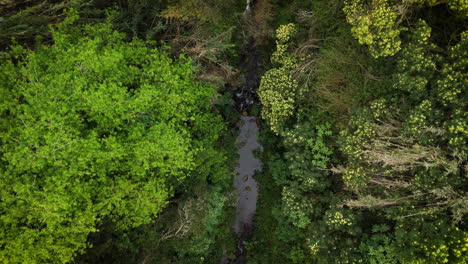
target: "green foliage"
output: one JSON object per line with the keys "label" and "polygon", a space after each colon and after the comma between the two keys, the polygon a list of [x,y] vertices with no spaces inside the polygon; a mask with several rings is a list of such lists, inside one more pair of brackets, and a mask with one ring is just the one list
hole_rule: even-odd
{"label": "green foliage", "polygon": [[360,44],[368,45],[371,56],[377,58],[391,56],[395,55],[401,48],[402,42],[400,36],[402,32],[410,30],[407,26],[404,22],[408,22],[408,17],[411,17],[411,12],[423,8],[431,8],[438,5],[447,4],[449,8],[455,11],[454,15],[464,18],[468,17],[468,4],[466,1],[450,0],[446,1],[426,0],[402,1],[376,0],[367,1],[359,0],[347,0],[343,9],[346,15],[347,22],[352,25],[352,34],[358,39]]}
{"label": "green foliage", "polygon": [[[457,1],[401,1],[372,0],[368,1],[344,1],[345,18],[335,14],[334,8],[341,7],[339,1],[314,1],[310,10],[298,12],[297,34],[285,48],[278,44],[271,61],[280,65],[282,55],[297,65],[280,73],[298,83],[297,94],[288,91],[289,102],[287,110],[282,112],[282,119],[269,113],[272,104],[266,99],[264,115],[270,128],[278,137],[273,157],[265,160],[265,175],[281,195],[272,199],[271,215],[274,219],[274,236],[260,243],[256,250],[279,244],[283,245],[282,254],[274,253],[276,259],[284,263],[466,263],[466,214],[468,206],[466,202],[466,100],[466,33],[460,33],[465,25],[461,18],[444,19],[450,15],[457,17],[462,13],[447,13],[446,8],[453,8]],[[368,46],[369,50],[358,47],[357,41]],[[316,28],[326,23],[327,29]],[[461,25],[453,25],[454,21],[459,21]],[[278,77],[276,83],[282,84]]]}
{"label": "green foliage", "polygon": [[346,185],[351,188],[355,188],[365,186],[368,179],[363,167],[360,163],[365,160],[364,151],[365,146],[376,133],[375,128],[371,120],[372,120],[370,112],[365,109],[359,109],[349,122],[347,130],[341,131],[340,135],[341,143],[340,141],[341,150],[347,157],[349,161],[348,165],[343,175],[343,179]]}
{"label": "green foliage", "polygon": [[428,221],[422,217],[418,217],[411,222],[403,221],[396,225],[395,236],[395,245],[400,262],[413,263],[463,263],[466,259],[466,232],[461,232],[458,228],[453,226],[442,218],[436,221]]}
{"label": "green foliage", "polygon": [[127,33],[128,37],[138,37],[144,39],[155,39],[163,34],[165,30],[170,29],[159,15],[167,4],[165,0],[119,0],[119,5],[106,10],[106,20],[112,23],[118,31]]}
{"label": "green foliage", "polygon": [[117,30],[127,33],[129,37],[137,37],[150,40],[156,40],[158,45],[167,45],[172,56],[177,56],[181,54],[191,58],[197,66],[197,78],[203,81],[221,87],[228,81],[235,86],[237,69],[232,66],[231,60],[235,60],[238,55],[237,47],[233,35],[238,21],[238,17],[241,12],[237,12],[238,7],[236,1],[197,1],[135,0],[119,0],[119,5],[107,10],[107,20],[113,24]]}
{"label": "green foliage", "polygon": [[414,98],[418,99],[427,96],[427,89],[428,83],[436,69],[435,60],[434,56],[428,52],[436,46],[434,44],[430,44],[429,39],[431,30],[425,21],[419,20],[410,36],[409,43],[405,45],[399,54],[399,59],[397,67],[397,73],[394,78],[395,78],[394,88],[397,89],[408,92]]}
{"label": "green foliage", "polygon": [[456,110],[453,114],[450,119],[445,122],[445,125],[448,132],[447,135],[449,145],[459,152],[459,157],[466,158],[468,154],[468,149],[467,145],[468,139],[468,113],[460,110]]}
{"label": "green foliage", "polygon": [[461,16],[468,17],[468,2],[465,0],[449,0],[448,3],[448,7],[449,5],[450,9],[454,10],[460,14]]}
{"label": "green foliage", "polygon": [[[179,263],[194,263],[195,260],[204,257],[209,256],[214,243],[216,242],[215,238],[218,233],[218,229],[223,220],[222,215],[227,199],[225,195],[219,190],[212,190],[205,199],[198,201],[200,202],[198,210],[200,210],[205,213],[204,217],[200,219],[200,227],[185,227],[193,232],[193,234],[187,234],[190,238],[184,243],[180,241],[177,241],[177,246],[176,250],[180,259]],[[199,208],[201,207],[208,207],[205,209]],[[190,223],[193,225],[198,223]]]}
{"label": "green foliage", "polygon": [[373,0],[367,5],[365,1],[359,0],[346,0],[344,9],[343,9],[346,14],[347,21],[353,26],[352,31],[353,35],[358,39],[360,44],[368,45],[371,55],[376,58],[390,56],[395,54],[400,50],[401,42],[399,36],[402,29],[398,27],[398,16],[394,11],[396,7],[389,0]]}
{"label": "green foliage", "polygon": [[288,258],[291,260],[292,263],[297,264],[301,263],[305,263],[306,259],[306,255],[301,247],[297,246],[296,247],[292,247],[294,248],[290,251]]}
{"label": "green foliage", "polygon": [[353,221],[352,216],[350,218],[350,213],[349,211],[347,215],[345,212],[347,211],[340,208],[333,208],[331,209],[326,211],[324,218],[326,224],[332,228],[333,229],[338,229],[336,230],[342,229],[349,230],[349,228],[353,225]]}
{"label": "green foliage", "polygon": [[196,19],[202,21],[219,22],[222,18],[219,9],[229,1],[209,0],[210,1],[194,0],[184,1],[171,1],[174,3],[170,5],[161,13],[162,17],[172,19],[174,18],[183,20],[188,21]]}
{"label": "green foliage", "polygon": [[54,1],[24,0],[2,0],[0,4],[0,45],[3,50],[9,46],[12,40],[27,44],[31,46],[36,45],[43,41],[48,41],[50,37],[49,25],[59,23],[66,17],[65,10],[72,8],[79,10],[82,15],[84,21],[88,18],[96,18],[103,14],[102,10],[96,8],[96,2],[89,0],[76,0]]}
{"label": "green foliage", "polygon": [[[34,52],[18,45],[1,54],[0,85],[0,263],[144,263],[217,263],[223,255],[233,257],[235,241],[232,231],[235,198],[230,189],[229,164],[235,157],[233,135],[225,131],[221,114],[227,123],[236,118],[230,87],[239,85],[233,66],[241,53],[233,41],[244,42],[243,33],[250,32],[264,52],[275,48],[258,92],[264,108],[251,111],[260,111],[267,124],[261,130],[263,171],[255,176],[261,187],[253,238],[247,245],[250,263],[465,263],[467,258],[466,218],[468,210],[466,185],[468,143],[467,84],[468,73],[466,20],[468,7],[465,0],[375,0],[257,1],[249,30],[236,29],[246,1],[119,0],[113,10],[107,10],[107,24],[83,25],[85,20],[104,21],[105,1],[22,1],[2,0],[0,4],[0,39],[5,46],[13,36],[28,47],[38,47]],[[270,28],[278,27],[276,41],[268,48]],[[79,9],[80,19],[73,10],[64,22],[53,27],[67,16],[61,12],[70,7]],[[219,96],[214,86],[221,87],[229,84]],[[159,41],[140,41],[136,37]]]}
{"label": "green foliage", "polygon": [[308,203],[305,197],[301,193],[299,186],[292,185],[284,187],[282,194],[282,200],[283,204],[282,209],[283,209],[282,213],[289,219],[292,224],[300,228],[305,228],[310,222],[308,215],[309,212],[312,211],[312,204]]}
{"label": "green foliage", "polygon": [[369,237],[364,238],[362,244],[361,242],[360,248],[363,252],[366,257],[367,262],[371,264],[381,264],[385,263],[394,264],[400,263],[398,261],[398,253],[394,245],[394,239],[386,234],[389,229],[388,225],[374,225],[372,228],[372,232],[373,234]]}
{"label": "green foliage", "polygon": [[[260,132],[260,138],[264,147],[262,154],[262,171],[256,174],[255,178],[259,186],[259,194],[255,219],[255,227],[252,240],[252,248],[249,249],[250,261],[254,263],[286,262],[287,258],[284,254],[285,243],[278,239],[280,233],[283,233],[278,229],[284,229],[290,226],[285,222],[277,208],[281,205],[282,188],[280,186],[286,183],[286,178],[288,173],[287,164],[280,159],[279,154],[279,139],[273,136],[271,132],[263,128]],[[290,237],[297,234],[287,232]]]}
{"label": "green foliage", "polygon": [[321,168],[325,169],[327,167],[327,163],[331,160],[329,157],[332,153],[331,149],[324,143],[324,137],[332,135],[330,124],[326,124],[317,126],[316,138],[309,139],[307,144],[310,148],[313,155],[312,165]]}
{"label": "green foliage", "polygon": [[468,45],[468,32],[461,33],[462,39],[456,46],[450,48],[449,59],[446,64],[442,67],[442,78],[437,81],[438,90],[437,92],[443,105],[447,106],[461,103],[460,99],[464,98],[466,93],[466,84],[463,80],[467,78],[466,70],[468,66],[468,61],[465,56]]}
{"label": "green foliage", "polygon": [[444,123],[444,126],[447,132],[446,137],[450,146],[459,152],[460,157],[466,159],[468,151],[467,147],[468,135],[466,124],[467,115],[465,110],[466,104],[466,99],[468,88],[466,81],[465,81],[468,77],[467,71],[468,67],[468,60],[466,56],[466,52],[468,48],[468,34],[466,31],[461,34],[461,41],[449,49],[449,57],[444,65],[443,64],[441,78],[437,82],[436,95],[437,93],[437,100],[445,107],[451,110],[451,114]]}
{"label": "green foliage", "polygon": [[294,182],[300,182],[300,187],[303,191],[318,190],[323,190],[327,184],[323,174],[323,173],[318,170],[323,167],[328,167],[329,155],[331,154],[331,150],[327,145],[330,139],[330,132],[328,124],[322,125],[318,125],[314,128],[312,124],[313,120],[303,120],[302,124],[298,124],[292,129],[284,133],[284,146],[288,149],[284,153],[284,157],[289,164],[288,169],[289,169],[290,177]]}
{"label": "green foliage", "polygon": [[262,76],[261,82],[258,93],[263,106],[262,111],[262,117],[267,120],[273,132],[279,134],[282,132],[284,123],[292,116],[299,93],[297,81],[291,75],[291,70],[296,66],[297,60],[293,55],[288,53],[289,43],[294,36],[296,29],[294,24],[287,24],[279,27],[276,32],[276,50],[272,55],[271,61],[280,67],[271,69]]}
{"label": "green foliage", "polygon": [[21,50],[18,46],[13,49],[10,60],[1,63],[1,94],[7,95],[0,100],[2,121],[1,136],[1,196],[0,261],[12,263],[64,263],[70,261],[87,247],[87,237],[104,221],[112,223],[119,230],[125,230],[149,223],[157,216],[180,184],[197,178],[223,182],[226,173],[222,170],[215,171],[216,164],[224,164],[224,157],[214,146],[223,127],[220,117],[211,113],[210,99],[217,93],[214,87],[201,85],[194,80],[191,62],[182,58],[173,60],[161,50],[147,48],[145,43],[136,39],[129,43],[124,42],[124,35],[113,30],[109,24],[88,25],[81,29],[72,25],[78,17],[72,11],[67,19],[52,31],[54,46],[42,46],[36,51]]}
{"label": "green foliage", "polygon": [[[412,230],[405,229],[403,224],[397,225],[395,235],[388,233],[389,227],[385,225],[375,225],[372,229],[372,235],[364,239],[360,247],[366,257],[368,263],[463,263],[465,259],[463,255],[466,250],[466,238],[463,233],[458,232],[452,233],[457,230],[443,221],[439,221],[432,223],[424,223],[421,218],[417,223],[410,223],[416,229]],[[427,232],[421,233],[420,227]]]}

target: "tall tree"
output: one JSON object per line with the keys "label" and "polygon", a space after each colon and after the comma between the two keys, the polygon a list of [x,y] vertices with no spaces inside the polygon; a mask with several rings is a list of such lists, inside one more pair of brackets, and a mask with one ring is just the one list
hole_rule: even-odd
{"label": "tall tree", "polygon": [[109,24],[89,25],[80,30],[72,24],[79,17],[72,11],[65,21],[52,30],[54,44],[30,51],[18,46],[12,48],[8,59],[0,64],[0,124],[0,263],[64,263],[70,261],[87,247],[87,236],[96,230],[101,222],[111,223],[122,231],[150,222],[167,203],[175,188],[185,181],[199,178],[219,180],[223,173],[211,171],[214,163],[223,161],[223,156],[213,147],[223,127],[220,117],[212,113],[210,101],[216,94],[215,87],[202,85],[193,79],[193,67],[190,61],[183,58],[173,60],[162,50],[148,48],[146,43],[136,39],[128,43],[123,41],[124,35],[113,30]]}

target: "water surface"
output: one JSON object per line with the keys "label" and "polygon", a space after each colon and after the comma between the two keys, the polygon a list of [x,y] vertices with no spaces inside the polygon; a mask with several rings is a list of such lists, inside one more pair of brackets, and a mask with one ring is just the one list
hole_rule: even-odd
{"label": "water surface", "polygon": [[253,218],[255,214],[258,194],[258,189],[257,184],[253,176],[256,172],[261,170],[261,161],[254,156],[254,151],[258,151],[261,150],[261,146],[258,142],[257,130],[258,132],[257,118],[253,116],[241,116],[240,127],[240,132],[237,138],[236,143],[238,149],[239,161],[236,167],[237,176],[235,180],[234,185],[238,195],[238,202],[236,210],[236,218],[234,228],[235,232],[240,236],[250,231],[252,226]]}

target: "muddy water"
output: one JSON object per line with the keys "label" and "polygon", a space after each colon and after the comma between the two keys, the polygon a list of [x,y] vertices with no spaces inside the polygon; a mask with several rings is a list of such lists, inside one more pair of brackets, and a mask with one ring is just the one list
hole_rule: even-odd
{"label": "muddy water", "polygon": [[262,148],[258,141],[257,131],[259,130],[256,117],[252,116],[241,116],[239,123],[239,134],[236,141],[237,149],[239,156],[239,160],[235,170],[237,175],[234,182],[234,186],[237,192],[238,202],[236,208],[236,217],[234,225],[234,230],[237,236],[237,241],[236,258],[229,263],[236,263],[243,264],[248,262],[247,254],[244,242],[249,240],[251,236],[253,228],[253,224],[256,208],[258,193],[258,188],[257,183],[254,178],[254,175],[261,170],[261,161],[254,156],[254,151],[261,151]]}
{"label": "muddy water", "polygon": [[236,218],[234,227],[235,233],[244,233],[250,229],[256,209],[256,205],[258,193],[258,188],[254,176],[256,172],[261,170],[261,161],[254,157],[254,151],[261,150],[261,146],[258,142],[257,130],[258,132],[257,118],[253,116],[242,116],[240,122],[241,126],[239,135],[236,142],[238,148],[239,160],[236,170],[237,176],[234,185],[238,195],[238,202],[236,212]]}
{"label": "muddy water", "polygon": [[[254,178],[255,173],[260,171],[262,166],[261,161],[254,156],[254,151],[261,151],[262,148],[258,141],[257,131],[259,130],[257,117],[253,116],[242,115],[239,126],[239,134],[236,141],[237,149],[239,156],[239,160],[235,170],[237,176],[234,182],[234,186],[237,192],[238,202],[236,208],[236,219],[233,227],[237,237],[236,243],[237,248],[233,259],[224,258],[220,263],[231,263],[244,264],[248,262],[247,253],[244,242],[249,241],[252,235],[254,220],[256,209],[258,193],[258,188],[257,183]],[[239,67],[245,70],[244,76],[246,81],[241,86],[236,89],[235,97],[237,109],[241,112],[245,114],[247,109],[251,109],[253,105],[259,105],[257,91],[260,81],[258,71],[260,64],[259,47],[253,37],[250,37],[247,45],[245,49],[246,52]],[[244,14],[246,19],[255,12],[256,0],[248,0]]]}

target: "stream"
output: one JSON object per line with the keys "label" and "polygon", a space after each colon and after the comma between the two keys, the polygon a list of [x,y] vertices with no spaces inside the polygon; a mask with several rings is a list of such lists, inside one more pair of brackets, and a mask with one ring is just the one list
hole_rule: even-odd
{"label": "stream", "polygon": [[255,157],[254,152],[263,150],[258,142],[257,132],[259,129],[257,122],[257,118],[253,116],[241,116],[239,134],[236,141],[239,156],[239,160],[235,170],[237,176],[234,183],[234,186],[237,192],[238,200],[236,211],[236,217],[234,227],[237,237],[236,263],[247,263],[247,257],[244,242],[250,239],[252,234],[254,217],[256,210],[256,206],[258,194],[258,187],[254,177],[255,173],[261,170],[261,161]]}
{"label": "stream", "polygon": [[[248,262],[247,255],[247,251],[244,242],[249,241],[252,235],[258,195],[258,188],[257,183],[254,178],[255,174],[261,170],[262,165],[260,160],[256,158],[254,152],[263,150],[258,141],[259,119],[255,116],[250,116],[247,112],[254,105],[258,105],[259,101],[257,91],[260,81],[258,70],[260,64],[259,47],[253,37],[250,37],[245,48],[246,52],[242,60],[240,68],[245,70],[244,77],[245,79],[244,84],[236,88],[235,99],[237,108],[241,114],[237,125],[239,132],[236,141],[237,152],[239,155],[239,160],[235,168],[236,176],[233,184],[237,194],[236,216],[233,228],[236,234],[236,247],[235,258],[228,261],[226,259],[220,263],[231,263],[244,264]],[[244,14],[244,16],[247,20],[255,10],[255,0],[248,0]]]}

